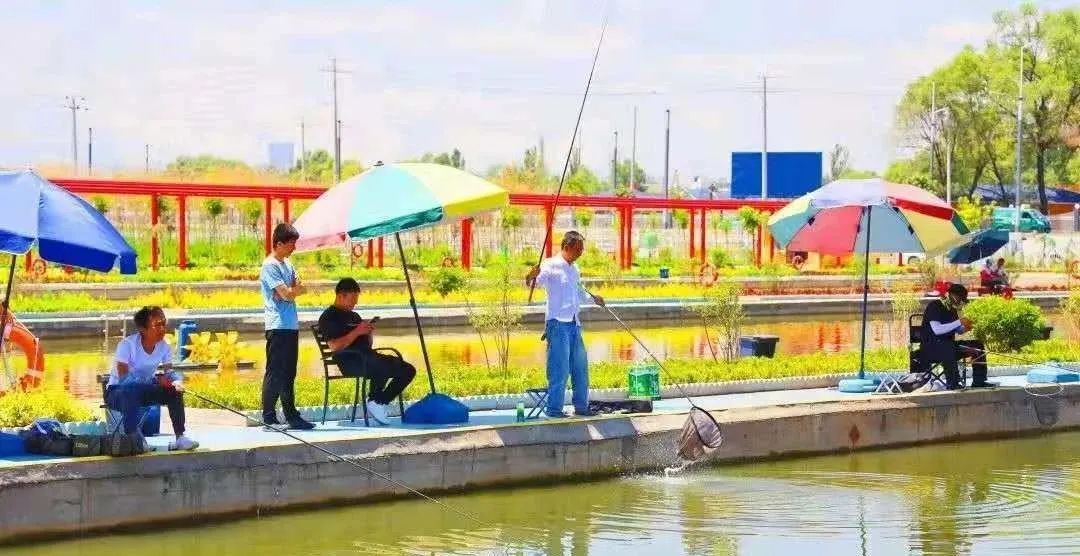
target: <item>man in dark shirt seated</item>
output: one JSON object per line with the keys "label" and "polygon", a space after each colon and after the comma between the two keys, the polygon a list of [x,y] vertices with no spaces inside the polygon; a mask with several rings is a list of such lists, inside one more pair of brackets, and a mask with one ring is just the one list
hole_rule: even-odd
{"label": "man in dark shirt seated", "polygon": [[930,364],[940,363],[946,375],[947,389],[952,390],[962,388],[958,365],[959,360],[965,358],[973,358],[972,367],[973,376],[971,387],[976,388],[997,386],[987,381],[987,366],[983,342],[975,340],[955,340],[956,335],[970,331],[973,325],[969,319],[959,317],[959,311],[967,302],[967,289],[961,284],[951,284],[943,297],[929,303],[923,315],[921,351],[925,362]]}
{"label": "man in dark shirt seated", "polygon": [[353,278],[344,278],[335,287],[335,302],[321,314],[318,323],[319,329],[325,338],[342,373],[347,376],[368,376],[371,380],[371,391],[366,402],[368,415],[379,424],[388,425],[387,405],[400,395],[417,374],[415,367],[397,357],[376,352],[372,350],[374,326],[370,321],[365,322],[354,310],[360,290],[359,284]]}

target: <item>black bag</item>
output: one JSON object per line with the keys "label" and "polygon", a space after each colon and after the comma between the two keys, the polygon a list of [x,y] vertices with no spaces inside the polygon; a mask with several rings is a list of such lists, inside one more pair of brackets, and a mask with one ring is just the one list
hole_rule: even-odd
{"label": "black bag", "polygon": [[604,414],[617,413],[633,414],[636,413],[651,413],[653,409],[653,405],[651,400],[614,400],[608,401],[594,400],[589,402],[589,410],[594,413]]}
{"label": "black bag", "polygon": [[73,452],[73,445],[72,438],[64,432],[60,423],[54,419],[37,419],[23,432],[24,446],[28,453],[43,455],[64,456],[71,456]]}
{"label": "black bag", "polygon": [[103,440],[101,435],[72,435],[73,447],[72,455],[75,457],[81,457],[98,456],[103,454],[102,445],[103,447]]}
{"label": "black bag", "polygon": [[915,391],[925,385],[929,380],[928,374],[924,372],[917,373],[909,373],[903,376],[899,379],[897,381],[901,391],[906,393]]}
{"label": "black bag", "polygon": [[103,454],[115,457],[124,457],[142,454],[144,451],[143,438],[139,432],[130,435],[119,431],[110,435],[105,435],[101,437],[102,449]]}

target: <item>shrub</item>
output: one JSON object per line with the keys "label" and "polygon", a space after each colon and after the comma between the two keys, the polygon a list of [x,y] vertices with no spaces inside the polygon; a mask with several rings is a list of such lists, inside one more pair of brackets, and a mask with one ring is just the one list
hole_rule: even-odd
{"label": "shrub", "polygon": [[[700,315],[709,346],[712,351],[712,340],[707,338],[710,327],[718,330],[719,334],[718,342],[723,356],[726,361],[733,361],[738,353],[738,340],[742,324],[745,320],[745,314],[740,301],[741,286],[733,282],[724,281],[716,284],[711,288],[706,289],[704,293],[704,303],[692,306],[693,310]],[[716,354],[713,350],[713,358],[716,359]]]}
{"label": "shrub", "polygon": [[1080,332],[1080,289],[1072,289],[1068,297],[1061,301],[1062,316],[1071,329],[1074,334]]}
{"label": "shrub", "polygon": [[720,247],[714,247],[709,252],[710,262],[717,268],[734,268],[735,264],[734,261],[728,252],[724,249]]}
{"label": "shrub", "polygon": [[445,298],[450,294],[459,291],[465,286],[466,280],[466,276],[464,271],[455,267],[440,267],[428,275],[428,283],[429,287],[443,298]]}
{"label": "shrub", "polygon": [[1045,323],[1040,309],[1029,301],[1016,299],[1009,300],[999,296],[987,296],[975,299],[964,308],[964,315],[973,321],[973,333],[977,339],[985,343],[988,350],[1017,352],[1040,338]]}
{"label": "shrub", "polygon": [[92,416],[90,409],[65,390],[55,387],[47,387],[26,392],[18,391],[12,391],[0,397],[0,427],[20,427],[28,425],[38,418],[54,418],[62,422],[89,420]]}

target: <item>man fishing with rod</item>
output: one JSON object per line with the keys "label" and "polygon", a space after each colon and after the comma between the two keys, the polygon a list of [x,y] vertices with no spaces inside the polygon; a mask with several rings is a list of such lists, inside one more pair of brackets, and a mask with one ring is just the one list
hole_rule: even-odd
{"label": "man fishing with rod", "polygon": [[568,416],[563,412],[565,390],[568,379],[572,387],[572,400],[576,417],[593,415],[589,408],[589,390],[587,353],[581,335],[580,306],[590,298],[597,306],[605,307],[605,300],[600,296],[586,292],[581,285],[580,272],[574,263],[583,254],[585,238],[579,232],[569,231],[564,236],[559,253],[536,266],[526,275],[525,282],[531,288],[538,285],[544,288],[547,294],[544,337],[548,341],[546,362],[548,385],[548,392],[545,413],[549,418],[560,418]]}

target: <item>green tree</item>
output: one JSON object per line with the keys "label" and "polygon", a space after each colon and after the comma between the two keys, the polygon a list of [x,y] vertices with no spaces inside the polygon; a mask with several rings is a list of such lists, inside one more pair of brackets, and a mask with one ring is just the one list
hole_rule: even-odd
{"label": "green tree", "polygon": [[[916,148],[913,157],[890,166],[887,178],[923,186],[939,194],[946,180],[946,159],[951,156],[953,193],[970,196],[976,184],[996,181],[1003,194],[1014,181],[1015,103],[1018,93],[1018,74],[1023,44],[1024,118],[1023,127],[1025,182],[1035,182],[1041,209],[1046,210],[1045,186],[1066,178],[1076,145],[1069,142],[1067,131],[1080,124],[1080,8],[1071,8],[1045,13],[1029,3],[1014,10],[995,13],[996,30],[982,50],[967,46],[946,64],[910,84],[897,109],[897,127],[904,142]],[[936,115],[930,108],[944,109]]]}
{"label": "green tree", "polygon": [[629,159],[625,159],[616,164],[616,180],[615,193],[620,196],[628,196],[630,193],[631,177],[633,177],[634,194],[646,191],[647,176],[643,168]]}
{"label": "green tree", "polygon": [[224,175],[230,175],[234,176],[247,174],[254,175],[254,171],[248,165],[241,161],[222,158],[207,154],[193,156],[180,156],[167,165],[165,174],[170,177],[193,181],[210,179]]}
{"label": "green tree", "polygon": [[829,153],[828,157],[829,171],[824,182],[830,182],[836,180],[846,172],[850,166],[850,153],[847,147],[836,143]]}
{"label": "green tree", "polygon": [[430,153],[425,153],[419,161],[424,162],[439,164],[453,167],[459,169],[465,169],[465,160],[460,150],[455,147],[450,153],[445,152],[436,154]]}
{"label": "green tree", "polygon": [[567,193],[582,195],[592,195],[602,190],[604,186],[593,172],[584,166],[578,166],[567,178],[564,190]]}
{"label": "green tree", "polygon": [[246,200],[241,203],[240,210],[245,222],[249,227],[253,233],[257,233],[259,224],[261,220],[263,212],[263,203],[257,200]]}
{"label": "green tree", "polygon": [[970,230],[976,230],[984,227],[990,219],[992,215],[994,207],[993,205],[982,203],[980,198],[973,198],[961,197],[956,204],[956,210],[962,220]]}
{"label": "green tree", "polygon": [[[334,173],[334,161],[329,152],[323,149],[312,151],[304,153],[303,173],[301,167],[300,160],[289,172],[289,178],[293,181],[299,181],[303,178],[308,183],[331,185],[335,182]],[[342,180],[350,178],[363,172],[364,168],[357,160],[342,160],[341,168]]]}
{"label": "green tree", "polygon": [[588,208],[578,208],[573,211],[573,221],[575,225],[581,228],[587,228],[592,221],[594,215],[592,210]]}
{"label": "green tree", "polygon": [[105,215],[109,212],[110,208],[110,204],[108,198],[101,196],[95,196],[90,200],[96,210],[103,215]]}
{"label": "green tree", "polygon": [[216,235],[218,224],[218,220],[225,210],[224,202],[218,198],[211,198],[204,201],[204,208],[211,221],[211,227],[215,234]]}

